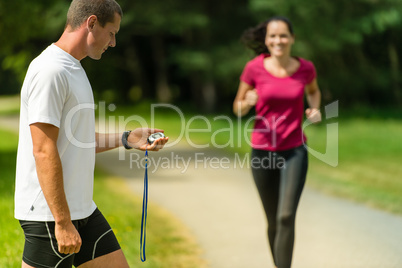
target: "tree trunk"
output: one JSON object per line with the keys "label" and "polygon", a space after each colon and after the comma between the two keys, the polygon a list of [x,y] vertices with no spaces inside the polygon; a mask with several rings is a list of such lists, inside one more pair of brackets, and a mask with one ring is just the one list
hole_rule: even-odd
{"label": "tree trunk", "polygon": [[[139,97],[137,98],[141,98],[141,96],[145,95],[144,93],[152,89],[151,88],[151,87],[148,81],[149,81],[147,74],[144,70],[141,65],[141,61],[138,55],[138,48],[134,42],[132,46],[127,46],[125,50],[126,62],[128,71],[131,75],[130,77],[132,81],[131,83],[132,83],[131,87],[134,88],[139,88],[140,92],[138,93]],[[131,97],[127,96],[131,99],[133,99]]]}
{"label": "tree trunk", "polygon": [[207,113],[211,113],[215,112],[217,99],[216,88],[214,83],[212,79],[210,80],[205,81],[205,83],[202,90],[202,95],[204,104],[203,107],[203,111]]}
{"label": "tree trunk", "polygon": [[391,77],[392,81],[391,80],[392,86],[392,93],[395,100],[398,105],[402,105],[402,100],[400,82],[400,71],[399,58],[398,51],[394,43],[391,39],[388,45],[388,49],[390,64]]}
{"label": "tree trunk", "polygon": [[168,82],[168,75],[166,65],[166,59],[164,42],[162,36],[157,34],[152,37],[152,41],[154,61],[155,66],[156,86],[156,93],[158,102],[168,103],[172,101],[172,94]]}

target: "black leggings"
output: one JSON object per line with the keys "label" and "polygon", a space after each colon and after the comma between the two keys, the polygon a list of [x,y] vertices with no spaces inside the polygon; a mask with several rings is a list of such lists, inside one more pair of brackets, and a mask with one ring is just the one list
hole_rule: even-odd
{"label": "black leggings", "polygon": [[253,177],[259,193],[266,215],[268,223],[268,238],[272,254],[275,264],[278,268],[287,268],[291,266],[295,232],[295,222],[296,212],[300,197],[305,183],[308,165],[307,151],[304,145],[290,150],[275,152],[253,149],[252,152],[252,160],[251,164]]}

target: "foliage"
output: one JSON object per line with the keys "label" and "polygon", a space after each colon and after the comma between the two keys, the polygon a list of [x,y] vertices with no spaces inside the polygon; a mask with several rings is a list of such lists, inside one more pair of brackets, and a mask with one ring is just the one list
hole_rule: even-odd
{"label": "foliage", "polygon": [[318,76],[325,101],[339,99],[341,105],[352,105],[356,103],[363,103],[374,105],[402,103],[401,84],[398,76],[401,72],[399,64],[401,57],[395,48],[401,47],[402,41],[401,37],[402,2],[398,0],[379,1],[375,0],[366,0],[350,1],[346,0],[332,1],[318,1],[314,0],[304,1],[302,5],[297,1],[273,1],[251,0],[250,5],[259,18],[275,14],[283,14],[292,19],[296,29],[296,37],[295,54],[303,56],[313,60],[318,70]]}
{"label": "foliage", "polygon": [[[293,54],[314,61],[318,71],[318,80],[323,93],[324,102],[340,99],[340,105],[349,106],[364,104],[375,106],[402,104],[400,55],[398,49],[402,44],[402,0],[354,0],[325,1],[309,0],[304,1],[260,0],[221,1],[203,0],[188,1],[180,0],[159,1],[155,0],[141,0],[137,1],[119,0],[124,12],[121,30],[118,36],[117,47],[107,52],[100,62],[86,59],[83,63],[98,99],[116,102],[138,102],[144,99],[156,99],[160,102],[189,102],[200,111],[228,110],[233,100],[243,66],[253,55],[240,44],[239,39],[243,31],[273,15],[286,15],[293,21],[297,38]],[[62,33],[69,0],[8,1],[0,0],[0,40],[2,44],[0,51],[0,77],[2,84],[0,93],[17,93],[30,61]]]}
{"label": "foliage", "polygon": [[2,82],[0,93],[17,93],[24,77],[29,63],[37,55],[48,45],[56,39],[61,32],[65,22],[66,12],[68,8],[69,1],[62,1],[42,0],[32,1],[16,0],[10,1],[4,0],[0,0],[0,40],[1,44],[0,53],[0,78]]}

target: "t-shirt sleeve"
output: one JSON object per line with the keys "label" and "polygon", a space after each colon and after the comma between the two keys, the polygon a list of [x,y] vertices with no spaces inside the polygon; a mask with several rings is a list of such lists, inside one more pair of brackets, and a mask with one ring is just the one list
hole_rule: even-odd
{"label": "t-shirt sleeve", "polygon": [[309,61],[306,61],[306,64],[308,69],[308,73],[306,79],[306,84],[310,84],[316,77],[317,76],[316,69],[313,63]]}
{"label": "t-shirt sleeve", "polygon": [[66,78],[61,71],[47,67],[38,72],[32,78],[28,92],[28,124],[39,123],[48,123],[60,128],[60,123],[64,104],[66,99],[68,87]]}
{"label": "t-shirt sleeve", "polygon": [[242,73],[240,77],[240,80],[254,87],[255,87],[255,83],[254,74],[252,66],[252,62],[248,62],[244,68]]}

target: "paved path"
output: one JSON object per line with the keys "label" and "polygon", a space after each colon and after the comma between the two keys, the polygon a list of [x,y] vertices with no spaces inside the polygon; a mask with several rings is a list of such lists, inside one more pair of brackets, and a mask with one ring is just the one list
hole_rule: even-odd
{"label": "paved path", "polygon": [[16,115],[10,115],[6,116],[2,115],[4,116],[0,116],[0,127],[8,130],[18,132],[19,124],[19,117]]}
{"label": "paved path", "polygon": [[[204,251],[204,257],[210,264],[210,268],[273,268],[265,234],[266,224],[261,205],[249,171],[246,167],[241,168],[243,159],[235,162],[230,155],[225,155],[220,151],[200,150],[194,151],[187,147],[177,146],[156,153],[150,153],[149,179],[149,200],[169,210],[192,230]],[[297,218],[296,239],[293,268],[402,268],[402,217],[393,215],[335,198],[326,196],[306,187],[302,197]],[[97,154],[97,165],[115,174],[125,177],[135,194],[142,195],[143,185],[143,152],[127,151],[120,154],[118,150]],[[18,118],[14,116],[7,117],[1,116],[0,127],[12,130],[18,129]]]}
{"label": "paved path", "polygon": [[[268,268],[273,267],[265,235],[266,224],[262,208],[249,170],[245,167],[241,168],[243,159],[233,160],[230,155],[223,155],[220,151],[202,150],[193,151],[183,146],[176,146],[157,153],[150,153],[149,176],[149,200],[169,210],[180,219],[193,231],[204,251],[204,257],[212,268]],[[297,217],[296,238],[293,268],[357,268],[402,267],[402,217],[392,215],[339,199],[326,196],[306,187],[302,197]],[[116,150],[98,155],[97,164],[107,170],[126,178],[134,193],[142,196],[143,186],[144,164],[141,160],[143,156],[142,152],[128,151],[119,155]],[[186,170],[184,161],[191,160]],[[208,167],[203,167],[205,161]],[[217,159],[221,159],[220,166]],[[124,156],[125,160],[118,159]]]}

